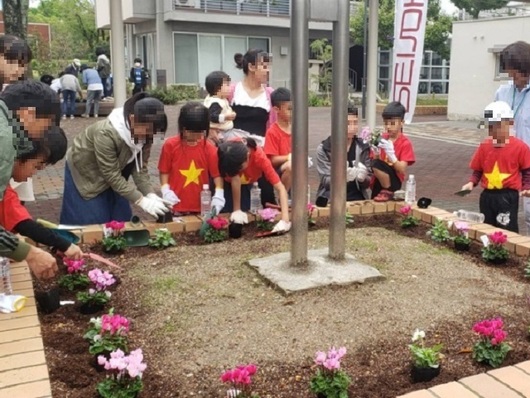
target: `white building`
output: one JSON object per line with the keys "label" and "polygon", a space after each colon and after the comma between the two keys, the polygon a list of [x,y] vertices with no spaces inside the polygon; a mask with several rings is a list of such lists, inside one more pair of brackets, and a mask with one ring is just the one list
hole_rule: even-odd
{"label": "white building", "polygon": [[[228,73],[235,82],[242,79],[242,71],[235,69],[234,54],[238,52],[244,54],[249,48],[259,48],[271,53],[273,57],[273,65],[270,78],[270,85],[274,87],[290,86],[290,0],[121,0],[125,26],[125,41],[127,68],[131,67],[135,57],[140,57],[156,79],[154,71],[165,71],[167,83],[203,84],[207,74],[215,70],[222,70]],[[96,27],[105,29],[110,27],[109,10],[109,0],[96,0]],[[309,39],[331,38],[332,23],[309,22]]]}
{"label": "white building", "polygon": [[508,77],[500,68],[500,52],[508,45],[519,40],[530,41],[530,16],[521,16],[490,19],[483,19],[454,22],[453,27],[451,51],[451,72],[449,80],[448,113],[448,118],[452,120],[481,118],[484,107],[493,100],[496,91],[499,85],[508,81]]}

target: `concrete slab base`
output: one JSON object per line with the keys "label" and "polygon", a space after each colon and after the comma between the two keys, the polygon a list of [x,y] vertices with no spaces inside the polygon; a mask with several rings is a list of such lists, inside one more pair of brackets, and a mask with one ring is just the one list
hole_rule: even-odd
{"label": "concrete slab base", "polygon": [[329,250],[325,248],[308,251],[308,267],[290,267],[291,256],[289,252],[276,254],[268,257],[249,260],[249,265],[257,270],[260,275],[285,294],[290,294],[296,292],[329,285],[343,285],[376,281],[385,278],[377,269],[359,262],[351,255],[346,254],[344,260],[340,261],[331,260],[328,256]]}

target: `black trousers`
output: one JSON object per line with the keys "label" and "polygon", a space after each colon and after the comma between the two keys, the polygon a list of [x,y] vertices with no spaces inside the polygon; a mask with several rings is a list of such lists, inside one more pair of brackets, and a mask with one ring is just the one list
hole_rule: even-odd
{"label": "black trousers", "polygon": [[485,218],[485,223],[504,229],[518,233],[518,217],[519,195],[518,191],[511,189],[485,189],[481,194],[479,204],[480,212],[484,214]]}

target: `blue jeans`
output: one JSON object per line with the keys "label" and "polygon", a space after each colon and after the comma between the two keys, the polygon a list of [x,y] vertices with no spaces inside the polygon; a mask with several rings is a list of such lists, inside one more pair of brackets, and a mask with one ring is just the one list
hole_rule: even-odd
{"label": "blue jeans", "polygon": [[62,90],[63,99],[62,108],[62,112],[63,116],[71,116],[75,115],[76,107],[75,103],[76,97],[76,92],[71,90]]}
{"label": "blue jeans", "polygon": [[65,166],[64,188],[63,199],[60,217],[60,223],[68,225],[79,225],[102,224],[113,220],[118,221],[129,221],[132,216],[132,211],[129,202],[122,196],[116,193],[110,188],[95,197],[91,199],[84,199],[80,194],[74,182],[67,164]]}

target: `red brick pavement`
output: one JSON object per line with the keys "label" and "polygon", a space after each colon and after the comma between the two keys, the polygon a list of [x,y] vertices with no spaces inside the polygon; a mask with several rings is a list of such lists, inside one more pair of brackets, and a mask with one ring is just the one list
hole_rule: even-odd
{"label": "red brick pavement", "polygon": [[[476,140],[474,127],[475,123],[461,123],[447,122],[443,116],[426,117],[417,117],[412,125],[406,126],[405,131],[410,131],[417,158],[416,164],[410,168],[410,172],[416,175],[418,197],[425,196],[433,199],[433,206],[451,210],[463,209],[478,210],[478,192],[474,192],[464,199],[453,195],[466,181],[469,174],[468,164],[475,147],[456,141],[459,137],[472,143]],[[48,167],[37,175],[34,179],[36,202],[28,202],[27,206],[34,218],[40,217],[55,222],[59,220],[63,182],[64,160],[55,165]],[[311,108],[309,114],[309,154],[314,157],[317,146],[329,134],[331,127],[331,108]],[[66,120],[61,123],[70,140],[78,133],[96,120],[76,118],[74,121]],[[153,149],[149,169],[153,182],[158,186],[158,173],[156,168],[162,141],[156,138]],[[178,106],[168,106],[167,110],[169,121],[168,137],[177,134]],[[309,181],[313,200],[318,184],[318,175],[315,166],[309,170]],[[383,123],[379,117],[378,124]]]}

